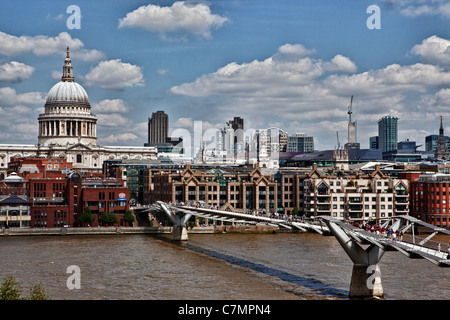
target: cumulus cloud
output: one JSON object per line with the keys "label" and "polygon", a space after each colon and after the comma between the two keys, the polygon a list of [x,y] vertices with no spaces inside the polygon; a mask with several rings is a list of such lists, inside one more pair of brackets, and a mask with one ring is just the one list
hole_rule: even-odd
{"label": "cumulus cloud", "polygon": [[307,49],[300,45],[290,45],[282,45],[273,56],[261,61],[255,60],[249,63],[238,64],[233,62],[217,70],[216,72],[202,76],[192,83],[187,83],[170,88],[173,93],[194,96],[222,95],[229,94],[235,96],[248,96],[248,94],[257,95],[263,97],[285,97],[293,92],[297,92],[301,88],[307,90],[311,83],[322,76],[326,72],[330,71],[339,72],[355,72],[357,68],[355,64],[348,58],[341,55],[338,55],[329,62],[325,62],[317,59],[313,59],[307,55],[311,54],[315,51]]}
{"label": "cumulus cloud", "polygon": [[85,77],[85,86],[97,86],[106,89],[120,90],[128,87],[139,86],[143,86],[144,82],[143,75],[141,67],[127,63],[122,62],[119,58],[114,60],[102,61],[95,67],[91,69],[89,73]]}
{"label": "cumulus cloud", "polygon": [[13,82],[21,82],[22,80],[30,78],[36,68],[27,65],[23,63],[15,61],[11,61],[11,62],[0,65],[0,81]]}
{"label": "cumulus cloud", "polygon": [[414,54],[421,56],[424,62],[429,63],[450,67],[450,41],[446,39],[441,38],[435,35],[423,40],[422,43],[414,46],[411,51]]}
{"label": "cumulus cloud", "polygon": [[30,52],[38,56],[45,56],[57,53],[60,54],[65,52],[68,45],[70,46],[72,56],[85,61],[93,61],[105,58],[105,54],[97,50],[88,50],[84,48],[84,44],[80,39],[72,38],[70,34],[66,32],[62,32],[58,35],[54,37],[44,36],[46,35],[28,36],[16,36],[8,34],[4,32],[0,32],[0,54],[8,56],[12,56],[23,53]]}
{"label": "cumulus cloud", "polygon": [[120,99],[106,99],[96,103],[92,104],[92,109],[94,113],[123,113],[128,112],[132,109],[131,108],[124,100]]}
{"label": "cumulus cloud", "polygon": [[132,125],[132,121],[118,113],[103,113],[101,114],[97,114],[97,116],[99,127],[100,127],[123,128],[128,129],[133,126]]}
{"label": "cumulus cloud", "polygon": [[0,102],[2,105],[11,106],[21,104],[26,104],[33,105],[46,103],[45,102],[46,93],[38,92],[29,92],[18,94],[15,89],[8,87],[0,88]]}
{"label": "cumulus cloud", "polygon": [[384,0],[384,3],[393,8],[397,9],[402,15],[410,17],[427,16],[437,16],[450,17],[450,3],[446,0]]}
{"label": "cumulus cloud", "polygon": [[[419,120],[424,125],[424,114],[427,114],[427,125],[433,125],[436,120],[435,110],[445,111],[450,105],[450,91],[441,88],[450,86],[450,71],[440,65],[427,63],[419,63],[408,65],[391,64],[379,69],[358,72],[356,64],[348,57],[338,54],[328,62],[313,58],[314,50],[305,49],[302,45],[289,44],[280,47],[274,55],[266,59],[243,63],[232,62],[212,73],[201,76],[194,81],[181,84],[171,88],[172,93],[197,98],[197,105],[201,105],[203,98],[205,107],[209,114],[220,114],[222,119],[239,115],[246,119],[246,124],[257,124],[264,128],[270,123],[285,123],[284,129],[292,133],[300,131],[316,137],[319,146],[333,148],[333,141],[329,139],[336,136],[336,131],[346,131],[348,116],[347,112],[350,96],[354,95],[354,116],[358,122],[358,134],[366,137],[377,134],[376,123],[384,115],[400,116],[403,125],[415,128]],[[441,54],[433,61],[443,63],[445,59],[445,50],[439,46]],[[414,50],[424,58],[432,55],[426,50],[420,51],[418,46]],[[411,137],[406,136],[401,139],[417,137],[420,133],[417,129],[414,134],[404,129],[403,134],[411,133]],[[180,119],[180,123],[189,124],[188,119]],[[439,109],[430,107],[431,103],[439,105]],[[429,97],[419,104],[420,98]],[[449,40],[441,39],[442,44]]]}
{"label": "cumulus cloud", "polygon": [[202,3],[194,4],[190,4],[185,1],[179,1],[174,3],[169,7],[163,7],[156,5],[150,4],[146,6],[142,6],[135,10],[129,13],[123,18],[119,20],[119,28],[129,27],[132,28],[138,28],[153,32],[159,33],[164,39],[167,33],[180,33],[184,36],[189,35],[193,35],[208,39],[211,38],[211,30],[215,28],[220,28],[228,19],[219,15],[212,13],[208,5]]}
{"label": "cumulus cloud", "polygon": [[138,138],[135,134],[131,133],[123,133],[119,134],[112,134],[102,139],[102,141],[106,142],[107,143],[114,143],[112,144],[119,142],[123,143],[124,142],[128,142],[136,140]]}

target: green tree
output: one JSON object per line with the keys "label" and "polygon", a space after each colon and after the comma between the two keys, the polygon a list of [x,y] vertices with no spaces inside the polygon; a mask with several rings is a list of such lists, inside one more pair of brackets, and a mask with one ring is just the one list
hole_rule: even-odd
{"label": "green tree", "polygon": [[39,284],[30,289],[30,294],[28,298],[30,300],[48,300],[49,298],[41,284],[40,282]]}
{"label": "green tree", "polygon": [[292,215],[296,216],[299,215],[299,211],[297,207],[294,207],[292,211]]}
{"label": "green tree", "polygon": [[16,280],[11,276],[7,276],[4,280],[1,286],[0,287],[0,300],[17,300],[21,299],[20,295],[21,297],[22,288],[20,284],[16,282]]}
{"label": "green tree", "polygon": [[94,217],[92,214],[92,212],[89,207],[85,207],[82,213],[79,218],[80,221],[83,225],[88,224],[92,225],[93,222],[95,218]]}
{"label": "green tree", "polygon": [[22,289],[21,285],[11,276],[7,276],[4,280],[0,287],[0,300],[24,300],[22,299],[31,300],[48,300],[49,298],[46,293],[44,289],[40,283],[32,288],[30,290],[30,295],[27,297],[21,297]]}
{"label": "green tree", "polygon": [[132,211],[130,210],[126,210],[124,215],[123,217],[124,221],[130,223],[128,224],[132,224],[135,220],[135,218]]}
{"label": "green tree", "polygon": [[106,212],[107,213],[103,213],[100,219],[102,223],[108,226],[109,225],[113,225],[118,222],[118,220],[116,216],[112,213]]}

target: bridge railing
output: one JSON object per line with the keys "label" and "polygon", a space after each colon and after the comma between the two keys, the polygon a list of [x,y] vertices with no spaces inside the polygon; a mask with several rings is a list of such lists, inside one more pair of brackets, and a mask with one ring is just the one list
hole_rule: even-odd
{"label": "bridge railing", "polygon": [[[438,255],[440,251],[441,252],[445,252],[450,253],[450,244],[448,243],[442,243],[444,242],[429,239],[423,244],[419,246],[422,248],[430,249],[427,253],[433,254],[434,255]],[[418,245],[421,241],[425,240],[425,238],[419,237],[415,235],[415,236],[408,234],[404,234],[403,237],[403,241],[411,244]]]}

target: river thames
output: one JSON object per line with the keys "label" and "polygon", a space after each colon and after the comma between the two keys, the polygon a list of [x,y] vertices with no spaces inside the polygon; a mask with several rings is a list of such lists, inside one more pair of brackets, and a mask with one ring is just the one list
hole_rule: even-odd
{"label": "river thames", "polygon": [[[180,244],[150,235],[78,236],[13,236],[0,238],[0,281],[11,274],[21,285],[25,294],[35,284],[41,283],[50,298],[56,300],[216,300],[226,299],[241,300],[347,300],[352,268],[352,263],[335,238],[309,233],[279,233],[275,234],[190,234],[188,242]],[[445,300],[450,298],[450,269],[438,267],[422,259],[410,259],[395,251],[385,253],[380,263],[382,283],[386,300]],[[67,280],[71,275],[67,270],[69,266],[78,266],[80,271],[80,289],[68,289]]]}

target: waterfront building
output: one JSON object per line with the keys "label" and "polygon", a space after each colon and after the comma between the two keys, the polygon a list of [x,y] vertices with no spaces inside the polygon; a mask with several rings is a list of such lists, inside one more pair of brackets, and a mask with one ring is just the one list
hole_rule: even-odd
{"label": "waterfront building", "polygon": [[28,177],[29,185],[29,191],[31,206],[31,227],[62,227],[67,226],[71,227],[82,226],[79,217],[87,206],[93,214],[94,220],[91,226],[95,227],[101,225],[101,216],[105,213],[113,213],[119,222],[115,225],[122,226],[126,225],[123,218],[126,210],[129,210],[129,189],[124,187],[122,179],[104,179],[101,177],[87,177],[74,172],[67,175],[60,173],[60,176],[55,175],[51,178],[37,177],[34,175]]}
{"label": "waterfront building", "polygon": [[158,200],[168,202],[201,202],[224,209],[229,208],[247,210],[264,210],[271,213],[296,214],[308,216],[326,215],[341,219],[366,220],[372,218],[380,218],[409,213],[408,180],[396,178],[382,172],[378,165],[369,173],[358,170],[349,170],[339,165],[334,168],[318,168],[315,163],[312,168],[306,169],[282,168],[274,174],[264,174],[257,164],[253,167],[208,167],[192,166],[188,164],[184,167],[175,166],[169,167],[151,167],[144,169],[144,204],[151,204]]}
{"label": "waterfront building", "polygon": [[411,182],[411,216],[415,217],[438,227],[450,228],[450,174],[436,173],[430,174],[421,174],[418,178]]}
{"label": "waterfront building", "polygon": [[262,210],[273,212],[277,210],[278,197],[277,182],[274,175],[264,175],[257,164],[254,168],[248,167],[219,167],[203,168],[199,166],[192,166],[188,163],[183,169],[176,166],[144,169],[144,202],[153,203],[158,200],[172,203],[179,202],[192,202],[201,201],[213,206],[228,207],[251,210]]}
{"label": "waterfront building", "polygon": [[88,96],[83,87],[75,82],[69,48],[67,48],[67,53],[63,67],[63,75],[60,82],[56,83],[49,91],[46,100],[44,113],[39,115],[38,145],[28,145],[6,144],[0,145],[0,178],[7,177],[8,165],[13,157],[32,157],[61,158],[73,164],[73,169],[83,172],[101,172],[103,161],[107,159],[157,159],[157,151],[156,147],[142,147],[122,146],[112,147],[97,145],[97,121],[96,116],[92,114]]}
{"label": "waterfront building", "polygon": [[374,218],[385,218],[397,215],[407,215],[409,212],[409,199],[408,180],[393,178],[383,173],[378,164],[373,172],[367,174],[357,171],[350,170],[346,171],[342,170],[334,170],[326,172],[319,171],[315,165],[313,169],[303,181],[304,205],[305,203],[304,213],[308,216],[319,216],[323,215],[335,218],[349,220],[366,220]]}
{"label": "waterfront building", "polygon": [[28,193],[28,181],[27,181],[15,173],[12,173],[11,175],[1,181],[0,182],[0,228],[7,227],[29,227],[31,224],[31,205]]}
{"label": "waterfront building", "polygon": [[127,224],[124,220],[124,215],[130,206],[130,192],[122,179],[109,177],[105,178],[101,173],[91,173],[81,174],[71,170],[72,164],[65,162],[65,159],[56,158],[14,158],[10,166],[12,171],[8,177],[0,181],[0,227],[62,227],[67,226],[72,227],[81,225],[79,218],[85,208],[89,207],[95,219],[91,226],[101,225],[100,217],[105,213],[113,213],[118,221],[117,226],[123,226]]}

